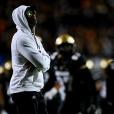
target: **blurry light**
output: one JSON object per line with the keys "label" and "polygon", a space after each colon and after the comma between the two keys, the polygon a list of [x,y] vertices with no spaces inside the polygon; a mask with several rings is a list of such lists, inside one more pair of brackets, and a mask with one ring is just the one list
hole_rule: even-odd
{"label": "blurry light", "polygon": [[108,61],[104,59],[103,58],[100,62],[100,66],[103,70],[104,69],[108,66]]}
{"label": "blurry light", "polygon": [[1,65],[0,67],[0,73],[1,75],[4,71],[4,69]]}
{"label": "blurry light", "polygon": [[12,62],[8,61],[4,64],[4,66],[6,70],[10,70],[11,68],[11,63]]}
{"label": "blurry light", "polygon": [[87,60],[86,63],[86,67],[90,69],[92,69],[94,66],[94,62],[91,60]]}

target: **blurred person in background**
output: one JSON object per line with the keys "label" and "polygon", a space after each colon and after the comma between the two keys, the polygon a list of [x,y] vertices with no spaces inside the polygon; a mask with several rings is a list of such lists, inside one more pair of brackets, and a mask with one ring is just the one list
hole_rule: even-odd
{"label": "blurred person in background", "polygon": [[112,98],[113,94],[113,89],[114,85],[113,87],[114,76],[113,78],[114,74],[114,59],[109,59],[108,65],[106,69],[105,70],[106,76],[107,74],[106,85],[107,89],[106,90],[107,95],[105,99],[104,98],[104,102],[102,102],[102,106],[101,104],[103,110],[103,114],[105,114],[110,113],[108,114],[113,114],[113,113],[112,109],[113,111],[112,104],[113,99],[112,101],[113,96]]}
{"label": "blurred person in background", "polygon": [[[4,96],[3,85],[3,81],[2,83],[0,79],[0,114],[8,114],[6,110],[5,104],[5,100],[7,99],[3,98],[6,96]],[[4,87],[4,89],[5,89],[5,88]]]}
{"label": "blurred person in background", "polygon": [[111,111],[112,103],[112,86],[113,88],[112,83],[113,79],[112,77],[113,73],[112,62],[111,64],[112,60],[113,59],[101,57],[96,56],[98,57],[94,57],[90,59],[92,60],[90,60],[93,64],[93,68],[91,68],[91,72],[94,80],[95,80],[96,96],[96,102],[95,100],[96,107],[95,114],[108,114],[106,113],[112,114],[112,109]]}
{"label": "blurred person in background", "polygon": [[11,68],[11,64],[10,63],[12,62],[8,61],[5,61],[7,62],[2,62],[4,63],[0,64],[0,114],[13,114],[15,113],[10,113],[11,108],[10,110],[9,98],[9,94],[8,96],[7,91],[8,90],[10,77],[12,72]]}
{"label": "blurred person in background", "polygon": [[90,72],[85,65],[85,60],[84,56],[80,53],[76,51],[76,44],[75,40],[71,35],[67,34],[63,34],[57,37],[55,44],[56,46],[56,50],[51,56],[52,61],[51,62],[51,66],[50,70],[46,73],[48,78],[48,80],[44,89],[44,95],[46,100],[47,98],[48,109],[49,113],[52,114],[76,114],[80,113],[82,114],[86,114],[90,113],[93,109],[92,108],[94,101],[95,89],[94,80],[93,80]]}
{"label": "blurred person in background", "polygon": [[12,17],[17,29],[17,31],[14,35],[12,41],[11,46],[12,62],[13,74],[10,81],[9,91],[11,95],[12,99],[16,106],[18,114],[47,114],[47,112],[45,102],[41,91],[44,85],[43,71],[44,72],[45,72],[49,69],[50,65],[50,57],[43,47],[43,46],[39,38],[40,37],[36,38],[35,31],[36,23],[37,25],[36,8],[33,6],[28,6],[22,5],[13,10]]}

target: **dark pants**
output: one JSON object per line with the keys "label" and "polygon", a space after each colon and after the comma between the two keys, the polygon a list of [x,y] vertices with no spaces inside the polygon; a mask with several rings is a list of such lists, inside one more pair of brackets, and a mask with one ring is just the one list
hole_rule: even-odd
{"label": "dark pants", "polygon": [[13,100],[15,104],[17,109],[17,113],[20,114],[48,114],[47,112],[46,105],[44,99],[44,98],[41,92],[19,92],[21,93],[16,93],[11,95],[12,99]]}

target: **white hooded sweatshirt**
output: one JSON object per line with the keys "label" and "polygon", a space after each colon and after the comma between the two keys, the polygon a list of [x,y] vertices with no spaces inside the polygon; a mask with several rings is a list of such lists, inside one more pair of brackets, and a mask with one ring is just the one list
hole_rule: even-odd
{"label": "white hooded sweatshirt", "polygon": [[43,72],[45,72],[49,69],[50,65],[50,57],[46,52],[43,47],[39,38],[38,39],[37,37],[35,42],[35,37],[33,36],[28,24],[28,23],[24,14],[26,9],[28,6],[21,5],[13,11],[12,16],[13,20],[16,25],[17,31],[14,35],[12,39],[11,48],[12,58],[12,62],[13,74],[10,81],[9,90],[10,94],[15,93],[27,91],[35,91],[39,92],[43,87],[44,85]]}

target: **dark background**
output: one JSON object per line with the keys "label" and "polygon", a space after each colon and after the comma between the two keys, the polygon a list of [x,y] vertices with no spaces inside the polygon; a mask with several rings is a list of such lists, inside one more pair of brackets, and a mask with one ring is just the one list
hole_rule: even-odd
{"label": "dark background", "polygon": [[112,0],[22,0],[18,1],[12,0],[1,0],[0,3],[0,55],[6,58],[10,59],[10,45],[13,33],[17,30],[15,30],[15,25],[13,24],[11,16],[13,9],[20,5],[24,4],[25,5],[35,5],[37,8],[38,16],[37,35],[39,35],[43,40],[46,46],[46,49],[51,53],[55,50],[55,46],[53,45],[55,41],[56,37],[63,33],[67,33],[71,35],[75,38],[78,43],[77,44],[78,49],[87,55],[87,56],[100,55],[108,57],[113,57],[114,55],[113,50],[114,52],[114,46],[113,48],[114,40],[114,31],[113,33],[114,27],[114,1]]}

